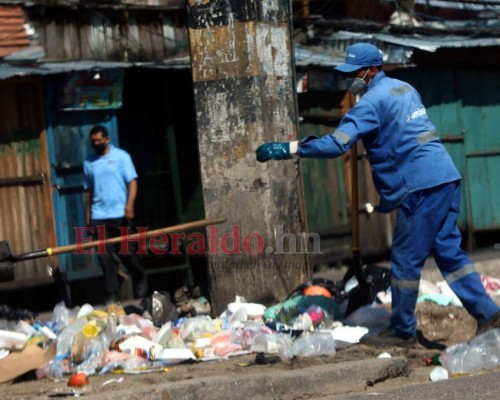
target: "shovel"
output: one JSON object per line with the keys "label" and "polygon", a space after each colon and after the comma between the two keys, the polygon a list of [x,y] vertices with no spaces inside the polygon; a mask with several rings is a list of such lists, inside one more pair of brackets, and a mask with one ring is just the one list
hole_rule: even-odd
{"label": "shovel", "polygon": [[[79,250],[89,249],[104,244],[112,244],[119,243],[123,237],[122,236],[107,239],[68,245],[34,251],[18,255],[13,255],[10,250],[9,245],[7,241],[0,241],[0,263],[7,262],[12,263],[39,258],[53,256],[65,253],[70,253]],[[126,236],[128,240],[133,240],[159,234],[166,234],[184,231],[192,229],[225,222],[225,218],[220,217],[209,219],[204,219],[190,222],[173,226],[161,228],[145,232],[137,233]],[[53,278],[60,291],[61,296],[67,306],[71,306],[71,299],[69,285],[65,275],[59,268],[49,268],[48,272]]]}
{"label": "shovel", "polygon": [[[350,149],[351,155],[350,159],[351,171],[351,201],[352,251],[352,264],[344,276],[344,285],[354,275],[358,283],[348,294],[348,304],[346,312],[346,316],[361,307],[370,304],[374,299],[378,291],[386,289],[390,281],[389,271],[385,268],[374,265],[362,265],[360,249],[360,229],[359,216],[360,212],[359,203],[358,164],[358,159],[357,144]],[[374,211],[372,206],[371,211]]]}
{"label": "shovel", "polygon": [[[98,240],[89,242],[74,244],[34,251],[18,255],[12,255],[7,241],[0,241],[0,263],[5,262],[16,263],[16,262],[68,253],[78,251],[100,246],[98,245],[120,243],[124,236],[119,236],[102,240]],[[183,231],[187,230],[225,222],[224,217],[215,217],[217,218],[199,220],[173,226],[161,228],[144,232],[132,234],[125,237],[129,240],[133,240],[159,234],[166,234]]]}

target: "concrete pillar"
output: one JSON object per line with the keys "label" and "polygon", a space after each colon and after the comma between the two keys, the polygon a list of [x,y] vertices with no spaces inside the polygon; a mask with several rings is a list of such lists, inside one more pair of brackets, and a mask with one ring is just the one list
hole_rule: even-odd
{"label": "concrete pillar", "polygon": [[297,138],[297,115],[292,44],[290,26],[290,2],[282,0],[244,0],[240,1],[204,0],[188,0],[188,23],[204,202],[207,217],[224,216],[228,223],[208,229],[209,242],[218,246],[208,255],[211,299],[215,313],[221,312],[239,294],[249,301],[270,304],[283,300],[287,294],[307,278],[307,264],[299,233],[304,232],[303,213],[299,213],[299,167],[297,161],[258,163],[255,158],[255,150],[259,144],[270,141],[289,141]]}

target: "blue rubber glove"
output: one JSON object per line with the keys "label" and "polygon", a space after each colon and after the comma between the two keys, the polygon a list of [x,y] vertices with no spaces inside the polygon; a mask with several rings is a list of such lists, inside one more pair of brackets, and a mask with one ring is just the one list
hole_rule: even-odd
{"label": "blue rubber glove", "polygon": [[290,144],[287,142],[269,142],[271,143],[266,143],[258,147],[256,151],[256,157],[259,162],[265,162],[271,160],[284,160],[293,158],[290,152]]}

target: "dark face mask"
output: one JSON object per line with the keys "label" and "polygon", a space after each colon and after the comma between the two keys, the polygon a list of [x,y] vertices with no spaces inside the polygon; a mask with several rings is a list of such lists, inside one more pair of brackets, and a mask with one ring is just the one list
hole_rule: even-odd
{"label": "dark face mask", "polygon": [[107,147],[107,143],[101,143],[97,144],[93,144],[92,146],[94,149],[96,153],[101,155],[104,154],[105,151]]}

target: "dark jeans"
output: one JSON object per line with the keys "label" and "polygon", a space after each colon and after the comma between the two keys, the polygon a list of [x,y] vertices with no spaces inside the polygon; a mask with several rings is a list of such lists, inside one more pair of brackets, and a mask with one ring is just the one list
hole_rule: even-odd
{"label": "dark jeans", "polygon": [[[120,287],[119,289],[118,266],[115,257],[117,256],[132,276],[134,285],[145,281],[146,277],[146,273],[139,260],[136,253],[137,248],[134,242],[129,242],[129,247],[128,252],[121,251],[122,249],[121,243],[106,245],[106,252],[102,253],[98,250],[98,256],[104,277],[104,285],[106,293],[108,297],[113,296],[119,299]],[[130,228],[130,222],[124,218],[110,219],[92,220],[93,234],[94,240],[101,239],[106,239],[121,236],[120,228]]]}

